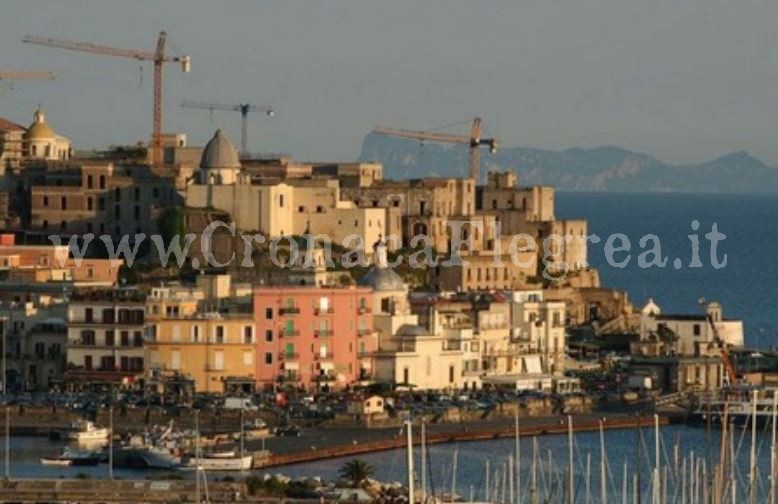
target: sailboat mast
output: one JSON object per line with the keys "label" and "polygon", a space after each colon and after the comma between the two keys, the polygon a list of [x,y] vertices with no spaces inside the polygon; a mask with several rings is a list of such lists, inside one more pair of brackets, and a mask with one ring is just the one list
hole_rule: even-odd
{"label": "sailboat mast", "polygon": [[572,416],[568,414],[568,500],[569,504],[575,504],[574,472],[573,443],[573,427]]}
{"label": "sailboat mast", "polygon": [[407,448],[407,473],[408,495],[408,504],[414,504],[415,500],[414,477],[413,441],[412,434],[412,422],[409,418],[406,422]]}
{"label": "sailboat mast", "polygon": [[605,446],[604,437],[604,424],[601,419],[599,423],[600,445],[600,500],[601,504],[607,504],[607,491],[606,468]]}

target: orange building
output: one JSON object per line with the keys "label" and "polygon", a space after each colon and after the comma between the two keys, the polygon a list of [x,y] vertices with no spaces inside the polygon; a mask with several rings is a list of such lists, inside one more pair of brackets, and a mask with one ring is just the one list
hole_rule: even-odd
{"label": "orange building", "polygon": [[257,330],[257,352],[256,375],[258,383],[265,386],[284,384],[306,388],[340,388],[371,377],[372,367],[371,356],[376,347],[372,318],[373,294],[370,288],[341,288],[297,287],[262,287],[254,290],[254,312]]}

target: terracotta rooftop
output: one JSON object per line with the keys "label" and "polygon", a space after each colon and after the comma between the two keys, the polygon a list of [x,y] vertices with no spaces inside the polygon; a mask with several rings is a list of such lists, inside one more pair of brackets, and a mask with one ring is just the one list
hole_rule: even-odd
{"label": "terracotta rooftop", "polygon": [[25,131],[26,129],[25,127],[1,117],[0,118],[0,131],[16,131],[20,130]]}

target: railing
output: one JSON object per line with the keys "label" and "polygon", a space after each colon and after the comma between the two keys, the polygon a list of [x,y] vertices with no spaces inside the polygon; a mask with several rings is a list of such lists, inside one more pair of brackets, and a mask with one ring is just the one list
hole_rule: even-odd
{"label": "railing", "polygon": [[329,337],[333,335],[333,334],[332,330],[326,329],[320,329],[314,331],[314,336],[315,338],[324,337]]}
{"label": "railing", "polygon": [[299,333],[300,334],[298,330],[290,330],[285,329],[281,330],[280,335],[282,337],[292,337],[299,336]]}
{"label": "railing", "polygon": [[358,313],[361,315],[365,314],[370,313],[372,312],[371,308],[367,307],[359,307],[358,309]]}
{"label": "railing", "polygon": [[319,308],[314,308],[314,314],[318,316],[319,315],[328,314],[332,314],[334,313],[334,309],[330,307],[330,308],[325,309]]}
{"label": "railing", "polygon": [[295,315],[300,313],[300,309],[297,307],[292,306],[288,306],[286,307],[281,307],[279,311],[281,315]]}
{"label": "railing", "polygon": [[325,353],[316,353],[315,355],[315,359],[318,360],[329,360],[333,359],[334,355],[332,352],[327,352]]}
{"label": "railing", "polygon": [[368,351],[359,351],[357,354],[358,358],[364,358],[372,356],[372,352]]}
{"label": "railing", "polygon": [[282,352],[279,354],[279,358],[282,359],[291,360],[295,360],[299,358],[299,353],[294,353]]}
{"label": "railing", "polygon": [[373,332],[372,329],[366,328],[359,328],[357,331],[358,336],[365,336],[370,334]]}

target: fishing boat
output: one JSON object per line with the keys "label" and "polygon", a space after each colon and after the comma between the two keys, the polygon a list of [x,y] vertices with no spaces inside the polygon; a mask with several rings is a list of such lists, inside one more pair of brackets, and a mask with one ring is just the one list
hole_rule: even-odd
{"label": "fishing boat", "polygon": [[63,439],[81,442],[107,441],[110,435],[110,430],[106,428],[98,428],[93,422],[86,420],[78,420],[71,423],[68,428],[54,431],[51,436],[57,439]]}
{"label": "fishing boat", "polygon": [[766,388],[758,390],[756,399],[753,395],[755,389],[747,387],[737,387],[729,389],[722,389],[714,394],[702,396],[698,399],[698,407],[688,416],[688,424],[693,425],[699,425],[704,426],[708,425],[719,426],[725,416],[725,410],[729,422],[738,425],[747,425],[755,418],[758,426],[762,427],[770,424],[774,411],[775,405],[774,398],[778,393],[778,388]]}

